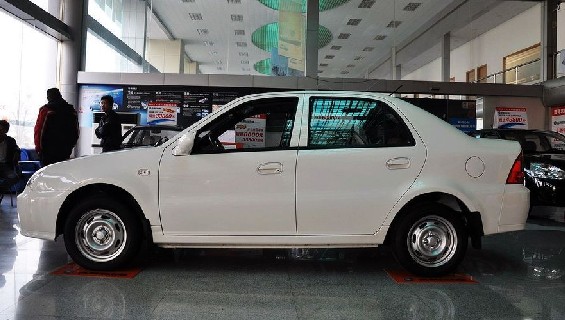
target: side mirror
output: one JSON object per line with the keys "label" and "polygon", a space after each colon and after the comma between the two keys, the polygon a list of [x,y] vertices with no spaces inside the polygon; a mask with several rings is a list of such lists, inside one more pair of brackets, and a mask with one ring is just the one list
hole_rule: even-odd
{"label": "side mirror", "polygon": [[196,131],[192,131],[188,132],[179,139],[177,144],[173,149],[172,154],[175,156],[184,156],[189,155],[193,148],[196,135]]}

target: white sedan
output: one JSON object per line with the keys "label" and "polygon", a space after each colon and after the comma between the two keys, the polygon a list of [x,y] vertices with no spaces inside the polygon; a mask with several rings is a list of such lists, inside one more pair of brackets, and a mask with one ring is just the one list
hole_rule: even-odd
{"label": "white sedan", "polygon": [[440,119],[402,100],[381,94],[356,92],[324,92],[303,91],[259,94],[236,99],[159,146],[121,151],[79,158],[45,167],[31,178],[24,192],[17,197],[22,235],[53,240],[63,234],[67,251],[74,261],[87,269],[106,270],[122,267],[133,261],[144,239],[162,247],[220,247],[257,248],[331,247],[373,247],[388,243],[402,267],[416,274],[433,276],[452,272],[463,259],[470,238],[472,245],[480,248],[480,239],[484,235],[524,229],[529,206],[529,193],[523,184],[522,157],[518,142],[471,138]]}

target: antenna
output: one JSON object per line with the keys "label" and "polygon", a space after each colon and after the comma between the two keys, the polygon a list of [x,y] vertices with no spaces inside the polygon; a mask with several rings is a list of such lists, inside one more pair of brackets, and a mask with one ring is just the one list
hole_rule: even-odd
{"label": "antenna", "polygon": [[397,93],[397,91],[404,85],[403,84],[399,85],[392,93],[391,92],[389,96],[391,96]]}

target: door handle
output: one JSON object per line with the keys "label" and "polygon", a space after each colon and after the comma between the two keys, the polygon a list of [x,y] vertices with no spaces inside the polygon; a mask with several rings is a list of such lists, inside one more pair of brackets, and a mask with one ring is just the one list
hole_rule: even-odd
{"label": "door handle", "polygon": [[406,157],[396,157],[398,158],[389,159],[386,163],[387,168],[391,170],[400,169],[406,169],[410,167],[410,159]]}
{"label": "door handle", "polygon": [[282,163],[276,162],[268,162],[266,163],[260,164],[257,168],[257,172],[262,175],[275,174],[281,174],[283,171],[283,167]]}

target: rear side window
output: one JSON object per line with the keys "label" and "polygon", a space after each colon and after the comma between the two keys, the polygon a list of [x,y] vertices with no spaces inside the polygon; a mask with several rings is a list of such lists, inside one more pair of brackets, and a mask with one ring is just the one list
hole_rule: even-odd
{"label": "rear side window", "polygon": [[388,147],[411,146],[415,144],[414,140],[406,125],[394,110],[384,102],[374,100],[354,98],[337,98],[311,97],[310,103],[308,147],[317,148],[364,147]]}

